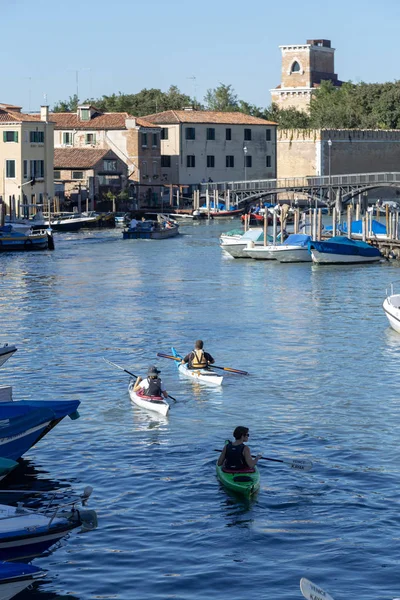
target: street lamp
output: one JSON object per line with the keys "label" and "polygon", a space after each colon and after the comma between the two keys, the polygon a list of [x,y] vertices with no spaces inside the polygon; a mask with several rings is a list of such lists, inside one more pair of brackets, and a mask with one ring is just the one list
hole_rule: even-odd
{"label": "street lamp", "polygon": [[329,186],[328,193],[329,203],[330,205],[331,197],[331,154],[332,140],[330,139],[329,138],[327,142],[328,146],[328,176]]}
{"label": "street lamp", "polygon": [[244,177],[245,183],[247,180],[247,169],[246,171],[247,165],[247,154],[248,150],[246,145],[245,144],[243,148],[244,156]]}

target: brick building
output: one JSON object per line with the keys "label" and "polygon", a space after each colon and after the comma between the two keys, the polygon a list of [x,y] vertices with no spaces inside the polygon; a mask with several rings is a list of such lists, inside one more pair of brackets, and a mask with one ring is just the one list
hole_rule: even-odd
{"label": "brick building", "polygon": [[340,86],[342,83],[334,72],[334,55],[335,49],[331,47],[331,40],[307,40],[307,44],[299,45],[280,45],[282,55],[281,82],[276,88],[271,90],[272,102],[277,104],[281,108],[288,108],[293,107],[299,110],[307,111],[311,100],[312,95],[323,80],[329,80],[336,86]]}

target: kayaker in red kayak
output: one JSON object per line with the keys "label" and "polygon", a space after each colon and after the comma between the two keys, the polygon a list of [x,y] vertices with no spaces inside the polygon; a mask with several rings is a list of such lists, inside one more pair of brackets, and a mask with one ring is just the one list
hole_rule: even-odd
{"label": "kayaker in red kayak", "polygon": [[238,471],[242,472],[248,470],[253,470],[255,466],[258,462],[262,455],[258,454],[255,459],[252,458],[250,448],[244,443],[248,441],[249,435],[249,428],[242,426],[237,426],[233,432],[234,442],[228,442],[225,446],[217,462],[218,466],[223,466],[228,471]]}
{"label": "kayaker in red kayak", "polygon": [[202,369],[207,368],[211,364],[215,362],[213,357],[209,353],[204,351],[203,348],[204,344],[202,340],[197,340],[193,351],[186,355],[182,361],[183,364],[188,364],[188,369]]}
{"label": "kayaker in red kayak", "polygon": [[161,371],[156,368],[157,367],[153,365],[148,368],[147,377],[146,379],[142,380],[142,377],[138,377],[132,390],[137,393],[140,392],[145,396],[162,397],[167,398],[168,394],[161,380],[158,376]]}

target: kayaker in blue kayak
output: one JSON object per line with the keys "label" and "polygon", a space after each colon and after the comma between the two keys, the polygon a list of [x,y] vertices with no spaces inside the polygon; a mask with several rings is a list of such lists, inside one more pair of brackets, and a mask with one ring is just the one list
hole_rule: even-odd
{"label": "kayaker in blue kayak", "polygon": [[156,368],[157,367],[153,365],[148,368],[147,378],[142,380],[142,378],[138,377],[132,390],[137,393],[140,392],[145,396],[162,397],[167,398],[168,394],[161,380],[158,376],[161,371]]}
{"label": "kayaker in blue kayak", "polygon": [[204,351],[203,348],[204,344],[202,340],[197,340],[193,351],[186,355],[182,361],[183,364],[188,364],[188,369],[202,369],[207,368],[211,364],[215,362],[213,357],[209,353]]}
{"label": "kayaker in blue kayak", "polygon": [[262,455],[258,454],[255,459],[252,458],[250,448],[244,443],[248,441],[249,435],[249,428],[242,426],[237,426],[233,432],[234,442],[229,441],[225,446],[217,462],[218,466],[223,466],[224,470],[233,471],[238,471],[242,472],[248,470],[253,470],[255,466],[258,462]]}

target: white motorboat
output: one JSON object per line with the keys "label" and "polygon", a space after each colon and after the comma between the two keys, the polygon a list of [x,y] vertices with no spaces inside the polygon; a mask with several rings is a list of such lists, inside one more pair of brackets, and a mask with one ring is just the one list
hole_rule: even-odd
{"label": "white motorboat", "polygon": [[400,294],[393,294],[393,287],[392,285],[391,294],[392,295],[388,295],[383,303],[383,309],[385,313],[390,325],[396,332],[400,333]]}
{"label": "white motorboat", "polygon": [[167,416],[170,406],[166,400],[162,397],[150,397],[133,391],[134,383],[135,383],[133,379],[129,384],[128,389],[131,401],[136,405],[151,411],[156,412],[164,416]]}
{"label": "white motorboat", "polygon": [[262,228],[253,228],[255,229],[250,229],[241,235],[221,235],[220,242],[221,249],[228,253],[228,254],[234,258],[250,258],[244,251],[247,247],[249,243],[253,245],[262,244],[264,235]]}
{"label": "white motorboat", "polygon": [[[218,374],[210,368],[206,369],[189,369],[187,365],[176,361],[176,365],[180,374],[193,380],[204,384],[214,386],[218,386],[222,385],[223,379],[223,375]],[[172,346],[172,354],[177,358],[181,358],[181,357]]]}
{"label": "white motorboat", "polygon": [[291,234],[281,245],[271,248],[270,251],[275,258],[277,260],[282,263],[307,262],[312,262],[312,258],[308,246],[308,242],[311,241],[311,236],[303,234]]}
{"label": "white motorboat", "polygon": [[249,244],[245,249],[244,247],[243,253],[250,258],[258,260],[276,260],[276,256],[274,254],[273,250],[278,249],[281,245],[275,245],[269,244],[265,245],[253,245]]}

